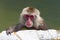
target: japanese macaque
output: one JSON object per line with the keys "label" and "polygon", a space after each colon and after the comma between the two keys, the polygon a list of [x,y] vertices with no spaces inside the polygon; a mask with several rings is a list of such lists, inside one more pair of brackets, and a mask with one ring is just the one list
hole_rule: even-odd
{"label": "japanese macaque", "polygon": [[7,34],[11,34],[12,32],[16,32],[20,30],[24,27],[28,28],[26,29],[30,29],[43,30],[47,30],[48,29],[44,21],[44,20],[40,15],[40,11],[38,9],[30,7],[27,7],[23,9],[20,15],[20,19],[18,24],[14,26],[8,28],[6,31]]}

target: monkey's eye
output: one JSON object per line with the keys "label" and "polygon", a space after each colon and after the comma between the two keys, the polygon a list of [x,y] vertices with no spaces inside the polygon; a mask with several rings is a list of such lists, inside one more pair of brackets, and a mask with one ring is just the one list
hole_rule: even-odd
{"label": "monkey's eye", "polygon": [[29,19],[29,15],[24,15],[25,20],[26,19]]}
{"label": "monkey's eye", "polygon": [[35,17],[32,15],[30,15],[30,19],[33,20]]}
{"label": "monkey's eye", "polygon": [[29,17],[29,15],[24,15],[24,17]]}
{"label": "monkey's eye", "polygon": [[28,20],[30,17],[31,20],[35,19],[35,16],[33,15],[26,15],[28,14],[24,15],[24,19]]}

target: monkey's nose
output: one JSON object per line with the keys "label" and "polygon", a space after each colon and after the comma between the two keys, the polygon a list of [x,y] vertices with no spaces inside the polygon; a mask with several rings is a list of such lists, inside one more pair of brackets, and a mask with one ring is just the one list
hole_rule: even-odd
{"label": "monkey's nose", "polygon": [[29,21],[27,21],[27,25],[30,26],[31,24],[31,22]]}
{"label": "monkey's nose", "polygon": [[29,26],[32,24],[28,23],[26,24]]}
{"label": "monkey's nose", "polygon": [[28,19],[26,23],[26,26],[30,28],[31,26],[32,28],[33,23],[31,19]]}
{"label": "monkey's nose", "polygon": [[28,21],[27,20],[26,26],[30,28],[31,26],[32,28],[32,23]]}

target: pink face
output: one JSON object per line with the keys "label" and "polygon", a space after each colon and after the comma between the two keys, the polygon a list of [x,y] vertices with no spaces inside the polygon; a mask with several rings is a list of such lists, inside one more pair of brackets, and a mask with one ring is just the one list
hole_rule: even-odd
{"label": "pink face", "polygon": [[32,21],[35,17],[33,16],[35,15],[30,15],[26,14],[24,16],[28,21],[29,17]]}
{"label": "pink face", "polygon": [[33,26],[33,20],[36,18],[34,17],[36,16],[32,15],[25,14],[24,17],[26,20],[25,24],[27,28],[28,27],[29,28]]}

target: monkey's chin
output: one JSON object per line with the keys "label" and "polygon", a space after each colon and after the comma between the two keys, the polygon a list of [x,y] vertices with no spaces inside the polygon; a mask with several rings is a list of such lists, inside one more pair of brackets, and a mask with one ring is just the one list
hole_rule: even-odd
{"label": "monkey's chin", "polygon": [[31,28],[33,26],[31,25],[26,25],[27,28]]}

